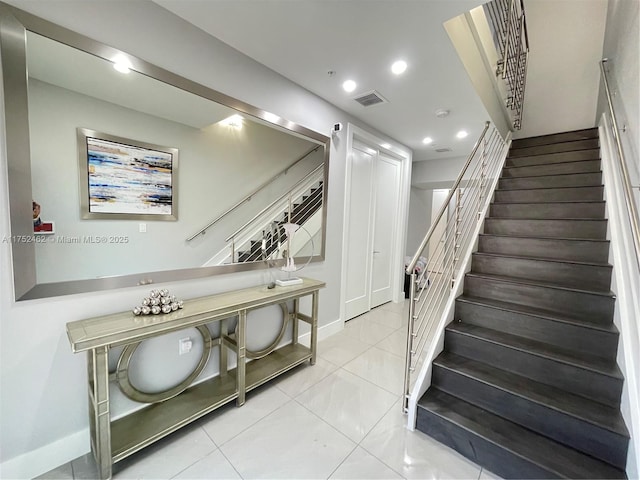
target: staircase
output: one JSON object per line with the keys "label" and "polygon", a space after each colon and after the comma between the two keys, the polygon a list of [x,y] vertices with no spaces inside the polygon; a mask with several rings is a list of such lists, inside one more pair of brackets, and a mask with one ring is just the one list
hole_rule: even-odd
{"label": "staircase", "polygon": [[607,263],[609,250],[601,174],[597,128],[514,141],[504,168],[469,272],[464,279],[464,293],[456,301],[454,321],[446,328],[444,350],[433,362],[431,386],[418,403],[416,428],[451,447],[478,464],[505,478],[624,478],[629,435],[619,410],[623,379],[616,362],[618,332],[612,322],[615,298],[610,290],[612,267]]}
{"label": "staircase", "polygon": [[[323,181],[319,181],[317,186],[311,188],[308,194],[304,195],[299,199],[299,203],[294,203],[291,208],[291,216],[288,210],[283,213],[281,217],[276,223],[279,226],[285,223],[295,223],[299,225],[304,225],[322,206]],[[265,231],[260,238],[256,238],[250,241],[248,245],[248,249],[239,251],[238,254],[237,262],[254,262],[267,258],[277,249],[279,244],[285,239],[285,233],[283,228],[279,227],[279,232]],[[263,239],[265,249],[263,250]]]}

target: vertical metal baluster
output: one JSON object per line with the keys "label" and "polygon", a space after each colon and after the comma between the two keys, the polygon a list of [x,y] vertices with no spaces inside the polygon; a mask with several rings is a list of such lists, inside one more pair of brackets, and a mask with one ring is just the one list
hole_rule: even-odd
{"label": "vertical metal baluster", "polygon": [[415,314],[416,288],[417,276],[415,271],[410,275],[409,316],[408,322],[407,345],[405,359],[405,370],[403,396],[402,409],[404,413],[408,413],[408,407],[410,383],[410,371],[412,360],[412,356],[414,333],[414,325],[415,321],[414,314]]}

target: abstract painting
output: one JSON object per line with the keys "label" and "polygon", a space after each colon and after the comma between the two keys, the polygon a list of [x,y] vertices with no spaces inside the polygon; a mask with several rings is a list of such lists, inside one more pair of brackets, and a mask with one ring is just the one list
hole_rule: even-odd
{"label": "abstract painting", "polygon": [[79,137],[81,163],[86,166],[86,197],[83,202],[83,218],[155,219],[160,220],[177,220],[175,177],[178,149],[159,146],[99,133],[85,129],[78,129]]}

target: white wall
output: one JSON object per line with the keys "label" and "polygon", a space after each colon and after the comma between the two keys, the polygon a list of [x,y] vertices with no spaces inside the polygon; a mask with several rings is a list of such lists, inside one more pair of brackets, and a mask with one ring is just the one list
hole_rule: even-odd
{"label": "white wall", "polygon": [[424,189],[429,189],[450,188],[458,176],[468,158],[466,155],[462,157],[453,157],[436,160],[422,161],[413,163],[412,176],[411,182],[412,186]]}
{"label": "white wall", "polygon": [[[529,35],[530,47],[522,129],[514,133],[514,138],[519,138],[594,127],[596,123],[596,111],[599,80],[599,61],[602,55],[603,39],[607,5],[607,0],[524,0]],[[622,0],[631,3],[638,3],[633,0]]]}
{"label": "white wall", "polygon": [[[138,302],[148,288],[142,287],[17,303],[13,303],[10,247],[8,243],[0,243],[0,373],[1,397],[0,408],[2,478],[30,478],[88,451],[85,357],[71,354],[64,325],[70,321],[127,309]],[[125,2],[99,1],[43,1],[10,0],[11,4],[144,59],[157,65],[309,128],[327,134],[334,123],[356,123],[395,145],[393,139],[375,131],[314,95],[148,1]],[[328,287],[320,292],[319,324],[322,330],[340,322],[340,270],[346,146],[344,130],[332,141],[329,177],[326,261],[309,267],[303,274],[326,281]],[[191,298],[264,282],[264,272],[250,272],[166,285],[172,292],[181,298]],[[9,236],[6,150],[0,152],[0,212],[0,237]],[[4,129],[1,130],[0,145],[5,145]]]}
{"label": "white wall", "polygon": [[431,217],[433,198],[433,190],[412,187],[410,192],[409,215],[409,220],[405,253],[406,256],[413,256],[416,252],[428,230],[431,223]]}

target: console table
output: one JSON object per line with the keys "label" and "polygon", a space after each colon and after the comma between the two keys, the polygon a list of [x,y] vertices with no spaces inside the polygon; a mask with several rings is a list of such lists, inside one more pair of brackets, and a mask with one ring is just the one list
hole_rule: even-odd
{"label": "console table", "polygon": [[[168,314],[136,316],[131,312],[113,314],[67,323],[67,333],[74,353],[87,351],[90,432],[92,449],[101,479],[109,479],[112,474],[112,465],[232,400],[236,400],[238,406],[244,405],[246,392],[307,361],[315,365],[317,344],[318,290],[326,286],[324,282],[305,278],[301,284],[270,289],[260,286],[184,301],[184,308]],[[129,381],[128,372],[129,362],[136,348],[143,340],[195,326],[203,337],[203,354],[198,366],[182,383],[164,392],[148,393],[137,390]],[[246,321],[248,312],[262,307],[280,304],[284,315],[282,329],[269,347],[257,352],[246,350]],[[110,419],[109,382],[114,380],[129,398],[149,405],[115,421]],[[192,386],[192,382],[206,365],[213,346],[220,346],[220,375]],[[298,344],[298,324],[300,320],[311,325],[310,348]],[[109,373],[108,358],[109,350],[117,346],[124,346],[115,372]],[[299,298],[311,295],[312,299],[311,316],[299,312]],[[291,343],[277,349],[289,322],[293,322]],[[220,321],[221,331],[219,338],[212,338],[206,324]],[[228,369],[228,350],[235,351],[238,365],[232,369]],[[229,332],[228,320],[238,317],[236,331]],[[293,308],[291,312],[286,304],[293,300]]]}

